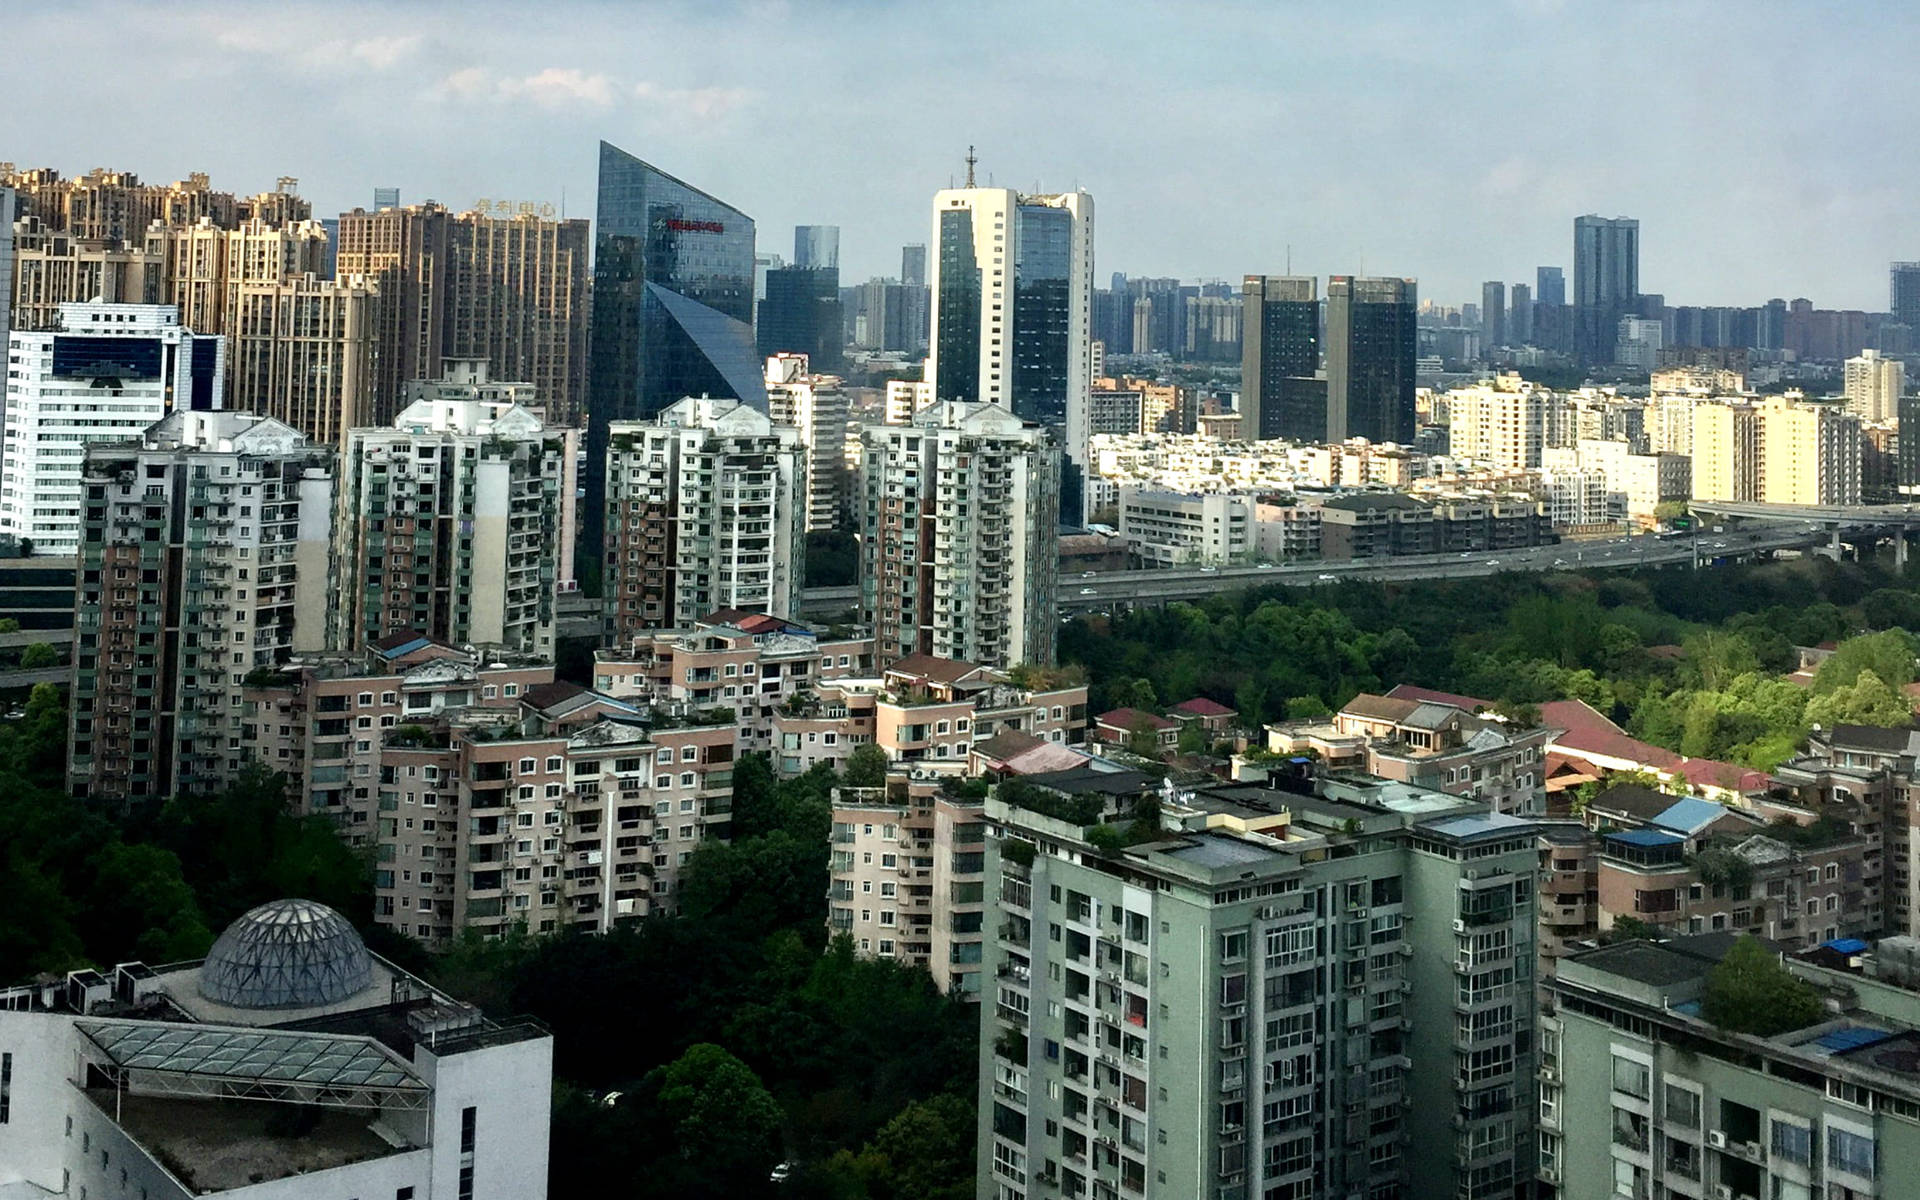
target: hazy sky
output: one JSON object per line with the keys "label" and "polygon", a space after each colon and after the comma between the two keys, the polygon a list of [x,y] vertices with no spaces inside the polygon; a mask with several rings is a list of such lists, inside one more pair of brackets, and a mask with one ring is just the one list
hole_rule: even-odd
{"label": "hazy sky", "polygon": [[897,272],[899,245],[928,239],[930,194],[956,174],[970,142],[995,182],[1032,190],[1089,189],[1097,204],[1097,272],[1227,279],[1284,269],[1289,243],[1295,272],[1416,275],[1426,298],[1477,302],[1482,279],[1531,282],[1536,264],[1568,264],[1575,214],[1633,215],[1642,220],[1642,287],[1676,303],[1745,304],[1804,294],[1822,306],[1885,309],[1889,259],[1920,258],[1920,155],[1913,154],[1920,76],[1912,67],[1920,7],[1909,3],[1366,2],[1002,3],[998,0],[649,3],[54,4],[12,0],[0,158],[75,172],[110,164],[161,182],[206,169],[221,187],[252,193],[288,173],[325,214],[366,202],[376,184],[461,207],[481,197],[550,202],[591,217],[597,140],[604,138],[750,213],[762,248],[790,256],[794,223],[840,224],[844,280]]}

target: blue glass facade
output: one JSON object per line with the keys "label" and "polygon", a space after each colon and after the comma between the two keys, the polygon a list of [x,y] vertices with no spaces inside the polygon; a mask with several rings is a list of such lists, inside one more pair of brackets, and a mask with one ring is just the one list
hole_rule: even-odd
{"label": "blue glass facade", "polygon": [[755,228],[750,217],[604,141],[600,145],[596,228],[586,504],[582,516],[583,533],[597,553],[604,499],[604,460],[609,421],[649,417],[687,394],[735,397],[764,410],[765,394],[752,334]]}
{"label": "blue glass facade", "polygon": [[1013,301],[1014,311],[1011,374],[1011,400],[1014,413],[1026,420],[1057,426],[1065,423],[1070,361],[1072,354],[1070,326],[1070,281],[1073,213],[1054,206],[1022,204],[1014,212],[1018,226]]}

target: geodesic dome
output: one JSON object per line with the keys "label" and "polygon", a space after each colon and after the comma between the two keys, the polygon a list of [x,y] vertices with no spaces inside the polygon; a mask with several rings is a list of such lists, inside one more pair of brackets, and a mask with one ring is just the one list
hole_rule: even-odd
{"label": "geodesic dome", "polygon": [[220,935],[202,965],[199,985],[202,995],[220,1003],[243,1008],[283,1008],[320,1006],[344,1000],[367,988],[372,982],[372,958],[353,926],[330,907],[311,901],[291,899],[268,902],[241,915]]}

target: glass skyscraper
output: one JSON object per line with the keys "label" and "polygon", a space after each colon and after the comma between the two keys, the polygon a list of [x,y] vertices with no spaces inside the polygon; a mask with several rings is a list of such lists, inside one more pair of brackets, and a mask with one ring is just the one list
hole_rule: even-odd
{"label": "glass skyscraper", "polygon": [[764,412],[766,402],[763,374],[752,333],[755,223],[743,213],[606,142],[599,143],[586,504],[580,522],[589,547],[598,556],[603,514],[608,421],[649,418],[683,396],[735,397]]}
{"label": "glass skyscraper", "polygon": [[1417,288],[1412,279],[1333,276],[1328,281],[1327,340],[1328,442],[1339,442],[1357,436],[1376,442],[1413,443],[1416,432],[1415,380]]}
{"label": "glass skyscraper", "polygon": [[1326,380],[1316,377],[1320,358],[1320,306],[1314,277],[1248,276],[1242,282],[1242,384],[1240,406],[1243,436],[1249,439],[1287,438],[1309,443],[1324,442],[1328,433]]}

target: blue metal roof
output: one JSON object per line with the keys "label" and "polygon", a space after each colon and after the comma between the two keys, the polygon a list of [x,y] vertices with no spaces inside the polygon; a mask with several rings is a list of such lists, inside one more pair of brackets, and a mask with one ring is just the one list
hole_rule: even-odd
{"label": "blue metal roof", "polygon": [[1690,834],[1696,832],[1724,814],[1727,809],[1722,805],[1711,801],[1695,798],[1683,798],[1651,819],[1650,824]]}
{"label": "blue metal roof", "polygon": [[1868,1028],[1855,1027],[1836,1030],[1815,1038],[1815,1044],[1833,1052],[1842,1053],[1887,1040],[1895,1035],[1886,1031]]}
{"label": "blue metal roof", "polygon": [[1674,833],[1645,829],[1636,829],[1605,834],[1606,840],[1639,846],[1663,846],[1682,843],[1685,839]]}
{"label": "blue metal roof", "polygon": [[422,636],[393,647],[382,650],[376,649],[376,653],[380,654],[383,658],[392,659],[403,656],[431,643],[429,638]]}
{"label": "blue metal roof", "polygon": [[1832,940],[1822,943],[1822,946],[1841,954],[1852,955],[1866,952],[1870,947],[1866,941],[1854,938]]}

